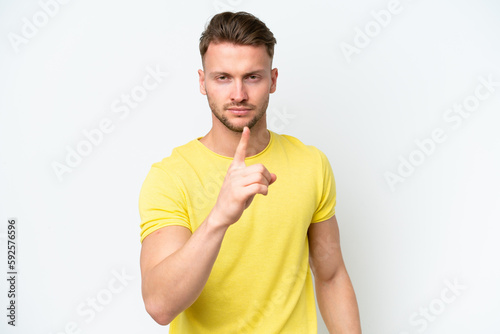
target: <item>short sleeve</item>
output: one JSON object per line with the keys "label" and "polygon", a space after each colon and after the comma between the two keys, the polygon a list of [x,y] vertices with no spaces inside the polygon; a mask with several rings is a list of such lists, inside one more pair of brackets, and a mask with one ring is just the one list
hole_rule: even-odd
{"label": "short sleeve", "polygon": [[139,211],[141,220],[140,227],[140,242],[142,242],[146,236],[163,227],[174,225],[183,226],[191,229],[186,203],[185,196],[182,190],[179,186],[180,183],[175,175],[171,175],[157,163],[152,166],[141,188],[139,199]]}
{"label": "short sleeve", "polygon": [[321,222],[327,220],[335,215],[336,197],[336,186],[334,177],[332,169],[327,157],[323,152],[318,149],[317,151],[319,152],[321,163],[320,179],[319,184],[321,185],[319,191],[321,191],[320,198],[317,208],[313,216],[312,223]]}

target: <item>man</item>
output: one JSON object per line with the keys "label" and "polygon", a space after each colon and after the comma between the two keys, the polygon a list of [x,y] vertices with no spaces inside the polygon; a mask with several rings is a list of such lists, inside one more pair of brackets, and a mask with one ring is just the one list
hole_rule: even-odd
{"label": "man", "polygon": [[212,128],[207,134],[173,150],[170,156],[153,165],[145,180],[140,195],[142,292],[147,312],[161,325],[170,324],[170,333],[317,333],[317,322],[311,268],[314,275],[319,308],[330,333],[361,333],[356,298],[342,259],[337,222],[335,216],[335,183],[330,165],[325,155],[315,147],[305,145],[295,138],[266,130],[266,112],[270,93],[275,92],[278,72],[272,65],[275,39],[265,24],[251,14],[226,12],[214,16],[203,33],[200,42],[203,70],[199,70],[200,92],[206,96],[212,112]]}

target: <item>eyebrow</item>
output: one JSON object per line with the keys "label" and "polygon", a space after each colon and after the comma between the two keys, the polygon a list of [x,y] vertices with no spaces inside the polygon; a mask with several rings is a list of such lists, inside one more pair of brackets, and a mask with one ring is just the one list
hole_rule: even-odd
{"label": "eyebrow", "polygon": [[[218,71],[214,71],[216,72],[211,72],[208,74],[212,77],[214,77],[218,75],[231,76],[233,76],[232,75],[226,72]],[[257,74],[261,74],[265,72],[265,70],[264,69],[260,69],[258,70],[252,71],[244,74],[243,76],[247,76]]]}

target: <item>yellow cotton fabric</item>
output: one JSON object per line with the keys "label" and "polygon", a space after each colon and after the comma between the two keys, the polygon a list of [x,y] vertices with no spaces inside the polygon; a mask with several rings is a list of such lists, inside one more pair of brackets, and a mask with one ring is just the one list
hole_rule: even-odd
{"label": "yellow cotton fabric", "polygon": [[[270,140],[266,148],[258,154],[244,159],[247,165],[261,163],[271,172],[277,174],[277,181],[271,185],[267,196],[256,195],[250,207],[245,210],[240,220],[228,228],[212,271],[204,289],[196,302],[175,318],[170,325],[170,333],[257,333],[261,334],[284,333],[317,333],[317,323],[313,284],[308,259],[309,254],[307,232],[310,224],[327,220],[335,214],[336,197],[334,176],[327,158],[321,151],[313,146],[305,145],[293,136],[281,135],[269,130]],[[199,141],[200,137],[174,149],[170,156],[152,165],[141,189],[139,204],[141,219],[141,242],[152,232],[165,226],[176,225],[184,226],[193,232],[200,226],[215,204],[225,175],[233,158],[219,155],[207,148]]]}

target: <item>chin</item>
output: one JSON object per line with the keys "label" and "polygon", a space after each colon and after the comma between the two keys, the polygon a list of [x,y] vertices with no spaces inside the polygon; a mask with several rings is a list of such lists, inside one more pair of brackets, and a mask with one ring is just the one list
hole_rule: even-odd
{"label": "chin", "polygon": [[231,124],[228,126],[227,124],[226,126],[228,129],[234,132],[239,132],[239,133],[243,132],[244,127],[248,125],[244,124],[246,125],[241,125]]}

